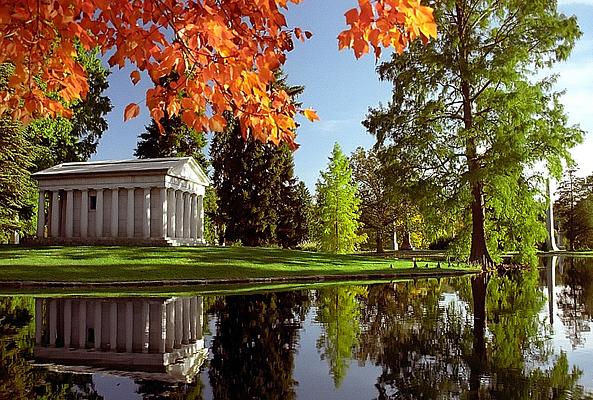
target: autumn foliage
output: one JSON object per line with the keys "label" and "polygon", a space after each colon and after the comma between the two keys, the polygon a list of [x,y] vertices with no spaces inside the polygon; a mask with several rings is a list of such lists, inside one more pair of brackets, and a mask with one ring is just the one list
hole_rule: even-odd
{"label": "autumn foliage", "polygon": [[[312,109],[297,109],[285,91],[272,87],[273,71],[285,62],[287,52],[293,49],[293,39],[306,41],[312,34],[297,27],[289,29],[284,15],[289,3],[298,3],[302,0],[0,0],[0,63],[10,62],[16,67],[7,89],[0,92],[0,115],[9,111],[14,119],[25,121],[42,116],[69,115],[68,104],[86,95],[88,87],[84,71],[77,59],[74,43],[78,40],[87,50],[99,46],[109,57],[109,65],[122,68],[128,63],[135,67],[129,78],[135,84],[142,78],[141,71],[146,71],[155,86],[146,92],[145,103],[156,122],[166,113],[170,116],[179,115],[186,124],[198,130],[222,131],[226,123],[224,112],[230,112],[240,120],[243,133],[263,141],[285,141],[294,146],[295,115],[302,112],[310,121],[319,118]],[[359,7],[345,13],[348,29],[339,35],[339,48],[353,48],[356,57],[362,56],[372,47],[378,58],[381,47],[393,46],[401,53],[411,39],[420,38],[425,41],[437,35],[431,9],[411,0],[359,0]],[[140,110],[138,104],[130,104],[125,108],[124,119],[136,117]],[[174,74],[180,78],[165,85],[160,84],[162,78]]]}

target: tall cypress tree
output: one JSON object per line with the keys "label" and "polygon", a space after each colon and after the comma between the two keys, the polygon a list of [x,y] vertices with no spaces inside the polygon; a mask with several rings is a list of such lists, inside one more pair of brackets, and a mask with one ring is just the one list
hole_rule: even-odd
{"label": "tall cypress tree", "polygon": [[455,215],[466,249],[470,262],[479,263],[486,269],[493,263],[492,257],[504,251],[517,251],[524,262],[535,255],[535,244],[546,237],[542,221],[545,208],[539,200],[545,193],[533,166],[543,161],[554,176],[559,177],[562,163],[570,159],[569,149],[582,140],[582,130],[569,126],[558,94],[553,91],[553,78],[537,79],[547,73],[546,68],[567,58],[581,33],[575,17],[568,17],[557,11],[557,1],[545,0],[520,1],[512,0],[439,0],[435,14],[440,38],[424,46],[413,44],[406,52],[377,67],[380,78],[393,83],[392,99],[388,104],[371,109],[364,124],[385,148],[383,158],[390,172],[388,178],[393,186],[407,188],[419,204],[425,204],[434,217]]}

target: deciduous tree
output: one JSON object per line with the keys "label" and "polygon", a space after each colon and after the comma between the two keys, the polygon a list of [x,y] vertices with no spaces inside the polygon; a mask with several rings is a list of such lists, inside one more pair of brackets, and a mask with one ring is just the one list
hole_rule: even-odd
{"label": "deciduous tree", "polygon": [[533,168],[542,160],[553,174],[559,175],[562,161],[570,158],[569,149],[583,138],[580,129],[569,126],[557,93],[552,92],[553,78],[544,78],[538,81],[534,75],[557,61],[566,59],[580,33],[576,19],[558,13],[556,1],[538,0],[528,2],[480,0],[447,0],[440,3],[435,17],[441,29],[440,39],[425,46],[412,44],[409,50],[378,67],[380,78],[394,83],[392,98],[388,104],[371,110],[364,124],[376,136],[379,143],[386,145],[385,160],[398,174],[390,174],[392,185],[409,185],[418,201],[439,210],[442,215],[456,215],[456,223],[463,226],[468,239],[469,260],[487,267],[492,264],[491,252],[495,254],[503,250],[518,250],[523,258],[535,254],[534,245],[546,235],[542,225],[544,206],[537,198],[544,188]]}
{"label": "deciduous tree", "polygon": [[[226,124],[225,113],[230,112],[239,122],[243,135],[275,143],[285,141],[294,147],[295,124],[294,117],[298,111],[314,121],[317,117],[314,111],[297,107],[283,88],[271,86],[274,71],[284,63],[287,52],[293,48],[293,38],[304,40],[312,35],[297,27],[289,29],[283,12],[291,4],[301,0],[222,0],[186,1],[174,0],[112,1],[60,0],[50,1],[28,0],[4,0],[0,9],[0,63],[11,62],[16,67],[8,88],[0,93],[0,114],[10,111],[14,119],[25,121],[42,116],[71,115],[66,105],[86,95],[89,87],[84,70],[75,56],[74,43],[78,41],[87,50],[98,47],[104,52],[110,52],[109,65],[121,67],[129,63],[135,67],[130,76],[131,82],[138,83],[144,70],[157,87],[147,90],[145,102],[158,126],[165,109],[170,117],[179,116],[185,124],[197,131],[222,131]],[[360,7],[346,12],[346,21],[349,26],[339,37],[340,48],[352,47],[357,58],[373,47],[378,56],[380,47],[393,46],[400,52],[412,39],[421,38],[424,42],[437,35],[431,9],[409,0],[360,0]],[[181,77],[173,87],[161,86],[159,80],[173,72]],[[132,102],[123,112],[126,119],[139,115],[139,106]]]}
{"label": "deciduous tree", "polygon": [[593,176],[583,178],[576,175],[576,169],[572,168],[566,172],[564,179],[560,183],[556,193],[558,197],[554,205],[555,217],[559,227],[559,231],[563,233],[568,241],[568,246],[570,250],[581,249],[588,249],[593,248]]}
{"label": "deciduous tree", "polygon": [[389,187],[382,166],[381,162],[376,151],[372,150],[366,152],[363,148],[359,147],[353,153],[350,159],[350,162],[353,173],[353,179],[358,191],[358,195],[361,200],[360,207],[360,220],[366,229],[370,229],[374,231],[376,246],[376,251],[379,253],[383,252],[383,248],[384,238],[387,232],[393,231],[396,220],[404,216],[404,211],[402,202],[395,202],[393,197],[397,196],[397,190],[388,191]]}
{"label": "deciduous tree", "polygon": [[352,171],[350,167],[348,158],[343,153],[338,143],[335,143],[326,171],[321,171],[321,177],[316,186],[316,238],[322,251],[337,253],[351,253],[357,249],[358,244],[364,241],[367,237],[358,235],[360,212],[359,208],[360,200],[357,195],[356,185],[352,181]]}

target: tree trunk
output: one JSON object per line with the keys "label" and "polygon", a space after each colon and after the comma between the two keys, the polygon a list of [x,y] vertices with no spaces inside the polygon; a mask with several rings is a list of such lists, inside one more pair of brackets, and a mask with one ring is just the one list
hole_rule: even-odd
{"label": "tree trunk", "polygon": [[478,399],[481,379],[487,364],[487,357],[485,341],[486,321],[486,295],[489,276],[486,272],[473,277],[471,281],[472,288],[473,308],[473,353],[470,362],[470,399]]}
{"label": "tree trunk", "polygon": [[479,181],[472,184],[472,202],[471,206],[472,216],[472,231],[471,248],[469,260],[472,263],[477,263],[481,265],[483,270],[487,270],[492,264],[492,260],[487,249],[485,231],[485,216],[483,204],[482,184]]}
{"label": "tree trunk", "polygon": [[466,153],[468,169],[468,175],[472,201],[471,200],[472,234],[470,255],[469,262],[481,264],[484,271],[493,264],[486,245],[485,226],[485,215],[483,201],[483,183],[479,175],[481,166],[478,156],[476,139],[474,130],[472,106],[473,102],[469,77],[471,73],[468,70],[469,51],[467,47],[468,39],[466,35],[466,20],[465,9],[461,7],[460,3],[456,1],[456,21],[459,37],[459,43],[458,47],[459,57],[460,87],[463,107],[462,112],[466,138]]}
{"label": "tree trunk", "polygon": [[376,252],[379,253],[384,253],[383,242],[383,231],[380,227],[379,229],[376,229]]}

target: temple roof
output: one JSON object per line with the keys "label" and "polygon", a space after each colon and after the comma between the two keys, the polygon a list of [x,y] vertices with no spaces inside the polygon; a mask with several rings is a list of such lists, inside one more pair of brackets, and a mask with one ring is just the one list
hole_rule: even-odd
{"label": "temple roof", "polygon": [[208,177],[192,157],[173,157],[171,158],[137,159],[121,160],[80,162],[75,162],[63,163],[32,174],[33,179],[41,180],[47,178],[56,178],[70,176],[93,175],[97,174],[114,175],[141,175],[149,173],[160,173],[198,182],[208,186],[210,182]]}

